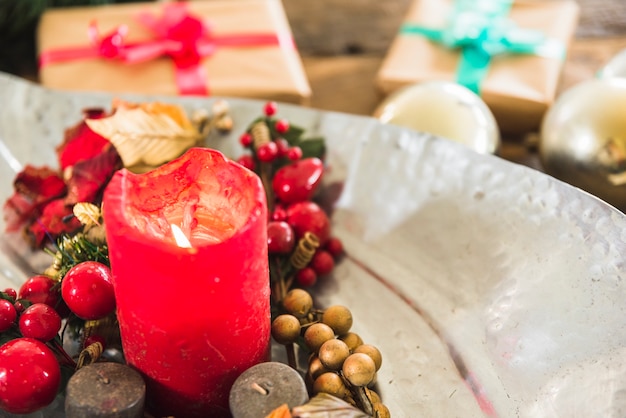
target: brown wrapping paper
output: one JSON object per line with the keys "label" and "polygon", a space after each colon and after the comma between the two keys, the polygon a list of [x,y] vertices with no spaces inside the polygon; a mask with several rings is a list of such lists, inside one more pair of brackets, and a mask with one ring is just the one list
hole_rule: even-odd
{"label": "brown wrapping paper", "polygon": [[[289,42],[281,42],[280,47],[276,45],[249,47],[218,47],[213,55],[203,59],[202,65],[206,73],[211,96],[242,97],[306,104],[311,93],[298,52]],[[78,59],[67,62],[49,64],[40,69],[40,82],[47,87],[66,90],[173,95],[179,94],[174,79],[174,65],[168,56],[149,61],[135,64],[129,64],[98,58]],[[155,38],[152,33],[134,19],[138,13],[148,11],[158,16],[162,14],[162,3],[157,2],[54,9],[44,12],[38,28],[38,52],[54,49],[89,45],[87,30],[91,21],[96,21],[100,34],[107,34],[123,23],[129,28],[125,42],[129,43],[146,41]],[[186,3],[190,13],[206,21],[215,35],[239,35],[249,33],[275,33],[284,41],[290,41],[292,34],[280,0],[216,0],[190,2]]]}
{"label": "brown wrapping paper", "polygon": [[[481,96],[492,111],[503,133],[516,134],[528,132],[538,128],[544,113],[554,101],[564,62],[560,59],[528,55],[517,55],[510,54],[496,56],[492,59],[487,77],[481,83]],[[402,34],[394,39],[377,75],[377,85],[384,94],[388,94],[403,86],[419,82],[434,80],[455,81],[460,54],[458,50],[451,50],[422,36]],[[558,40],[568,47],[578,22],[579,8],[575,1],[561,0],[548,1],[516,0],[508,17],[520,28],[539,30],[547,37]],[[446,18],[453,5],[453,0],[414,0],[404,21],[436,28],[444,27]]]}

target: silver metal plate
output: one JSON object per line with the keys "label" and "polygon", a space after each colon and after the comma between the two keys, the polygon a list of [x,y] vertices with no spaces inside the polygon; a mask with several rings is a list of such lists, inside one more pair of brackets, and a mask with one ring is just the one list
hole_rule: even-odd
{"label": "silver metal plate", "polygon": [[[581,416],[622,417],[626,415],[626,271],[626,216],[593,196],[539,172],[492,156],[477,154],[459,144],[398,127],[384,125],[372,118],[325,112],[281,104],[280,115],[305,128],[310,135],[324,135],[329,146],[324,202],[332,211],[333,233],[342,239],[348,255],[336,268],[333,277],[315,288],[317,305],[344,304],[351,309],[355,318],[354,330],[367,342],[378,346],[385,357],[377,380],[384,401],[395,417],[548,417]],[[0,200],[10,196],[15,170],[24,164],[54,164],[54,148],[61,142],[64,128],[78,122],[83,107],[110,107],[111,95],[52,92],[10,76],[0,75]],[[263,102],[228,98],[236,124],[231,136],[211,144],[234,158],[242,151],[236,139],[252,119],[260,115]],[[17,286],[33,268],[16,243],[5,236],[0,261],[0,287]],[[209,107],[214,98],[147,97],[125,96],[129,100],[160,100],[180,103],[190,110]]]}

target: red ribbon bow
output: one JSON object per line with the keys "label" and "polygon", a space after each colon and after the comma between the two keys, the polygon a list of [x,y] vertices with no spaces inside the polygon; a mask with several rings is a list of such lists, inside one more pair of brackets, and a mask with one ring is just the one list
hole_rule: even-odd
{"label": "red ribbon bow", "polygon": [[175,81],[181,95],[209,95],[209,90],[201,63],[203,58],[211,56],[218,47],[251,47],[273,45],[279,45],[280,41],[277,35],[272,33],[256,33],[233,35],[213,36],[208,26],[204,22],[188,13],[183,3],[169,3],[164,6],[162,17],[157,17],[147,12],[138,15],[136,19],[154,34],[154,40],[134,43],[124,43],[128,27],[123,24],[104,37],[100,37],[95,21],[90,24],[87,32],[92,45],[79,47],[56,49],[42,52],[39,58],[40,67],[53,63],[88,58],[101,58],[118,60],[126,64],[142,62],[164,56],[170,56],[175,67]]}

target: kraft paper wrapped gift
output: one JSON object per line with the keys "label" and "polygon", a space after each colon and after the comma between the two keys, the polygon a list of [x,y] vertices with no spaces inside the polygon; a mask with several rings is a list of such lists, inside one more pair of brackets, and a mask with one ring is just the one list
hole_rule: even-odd
{"label": "kraft paper wrapped gift", "polygon": [[52,9],[44,13],[38,28],[38,46],[40,62],[40,83],[50,88],[68,90],[171,95],[184,94],[242,97],[307,104],[311,91],[280,0],[216,0],[214,1],[137,3]]}
{"label": "kraft paper wrapped gift", "polygon": [[[538,128],[545,112],[554,101],[561,75],[567,49],[578,23],[579,7],[573,0],[517,0],[507,9],[505,30],[514,29],[526,31],[526,35],[536,38],[546,48],[538,47],[538,53],[511,51],[493,55],[486,66],[486,74],[480,79],[476,90],[491,109],[503,133],[516,134],[529,132]],[[467,77],[460,65],[463,46],[449,48],[442,40],[423,35],[424,28],[437,32],[448,27],[452,16],[459,17],[459,8],[466,6],[475,9],[481,1],[469,2],[460,0],[415,0],[408,11],[403,26],[394,40],[377,74],[377,85],[384,94],[389,94],[404,86],[420,82],[439,80],[455,81],[466,85],[462,80]],[[498,1],[506,6],[506,0],[496,0],[482,4],[494,5]]]}

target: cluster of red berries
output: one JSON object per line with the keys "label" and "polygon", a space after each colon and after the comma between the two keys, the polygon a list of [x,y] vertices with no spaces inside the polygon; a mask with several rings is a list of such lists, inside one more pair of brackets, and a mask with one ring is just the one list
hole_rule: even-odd
{"label": "cluster of red berries", "polygon": [[[278,109],[276,102],[267,102],[264,108],[264,112],[266,116],[265,121],[258,121],[261,125],[252,125],[249,130],[242,134],[239,139],[242,146],[253,150],[255,155],[244,154],[238,160],[239,163],[253,171],[258,167],[255,158],[260,162],[265,163],[272,163],[281,158],[286,158],[291,161],[296,161],[302,158],[302,149],[296,145],[292,145],[282,136],[288,133],[291,127],[289,121],[285,119],[272,119]],[[262,127],[263,122],[271,124],[267,126],[267,132]],[[276,135],[273,139],[271,128]]]}
{"label": "cluster of red berries", "polygon": [[[305,287],[313,286],[319,277],[328,275],[334,268],[336,259],[343,253],[343,246],[338,238],[331,236],[330,222],[327,213],[313,200],[320,185],[324,171],[323,154],[325,148],[319,147],[305,155],[301,146],[308,142],[301,139],[302,129],[291,125],[287,119],[275,117],[278,109],[276,102],[267,102],[264,107],[265,116],[255,120],[239,138],[240,144],[250,152],[239,157],[238,162],[258,174],[262,180],[267,194],[269,211],[268,230],[268,253],[275,259],[294,257],[298,259],[288,267],[298,285]],[[314,238],[313,248],[303,249],[299,242],[306,239],[307,233]]]}
{"label": "cluster of red berries", "polygon": [[[73,359],[65,352],[60,335],[62,319],[73,315],[83,320],[94,320],[102,318],[114,311],[115,303],[109,266],[93,261],[83,261],[71,267],[64,276],[62,281],[46,275],[35,275],[26,280],[18,291],[9,287],[0,293],[0,339],[3,343],[0,347],[0,370],[6,370],[0,376],[0,409],[13,413],[32,413],[53,402],[61,383],[61,367],[66,366],[74,369],[76,365]],[[86,346],[91,341],[85,341]]]}
{"label": "cluster of red berries", "polygon": [[315,200],[325,170],[323,146],[313,147],[300,137],[302,130],[293,126],[285,119],[274,118],[278,108],[274,102],[268,102],[264,109],[265,116],[254,121],[240,137],[240,144],[250,152],[239,158],[239,163],[256,172],[263,182],[268,200],[269,215],[267,231],[273,297],[275,304],[272,325],[272,336],[277,343],[285,345],[289,364],[298,370],[295,346],[299,346],[311,355],[305,377],[311,394],[325,393],[345,401],[372,416],[386,418],[390,416],[388,409],[370,387],[375,384],[375,376],[382,363],[382,356],[376,347],[364,344],[359,335],[350,331],[353,316],[347,307],[337,305],[324,310],[314,309],[312,296],[306,291],[295,286],[306,288],[314,285],[320,277],[326,276],[333,271],[336,261],[344,252],[341,240],[331,234],[331,223],[327,213]]}

